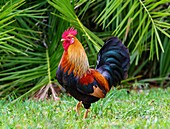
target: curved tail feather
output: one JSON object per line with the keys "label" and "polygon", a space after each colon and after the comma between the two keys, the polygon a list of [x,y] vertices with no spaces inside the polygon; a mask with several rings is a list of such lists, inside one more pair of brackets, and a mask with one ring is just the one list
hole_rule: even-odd
{"label": "curved tail feather", "polygon": [[107,80],[109,84],[110,87],[110,89],[112,85],[115,85],[120,84],[121,80],[125,79],[127,76],[127,74],[130,62],[129,52],[128,50],[117,37],[113,37],[106,41],[106,42],[99,52],[98,55],[97,65],[96,68]]}

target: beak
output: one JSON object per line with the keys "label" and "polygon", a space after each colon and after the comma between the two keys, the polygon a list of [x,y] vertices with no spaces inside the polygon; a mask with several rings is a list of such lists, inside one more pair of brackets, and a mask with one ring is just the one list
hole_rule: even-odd
{"label": "beak", "polygon": [[61,42],[65,41],[65,39],[61,39]]}

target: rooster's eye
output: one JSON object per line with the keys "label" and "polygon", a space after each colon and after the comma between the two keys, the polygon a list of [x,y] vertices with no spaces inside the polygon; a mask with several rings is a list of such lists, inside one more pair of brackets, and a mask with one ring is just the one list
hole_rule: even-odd
{"label": "rooster's eye", "polygon": [[71,39],[70,43],[73,44],[74,42],[74,38],[71,38]]}

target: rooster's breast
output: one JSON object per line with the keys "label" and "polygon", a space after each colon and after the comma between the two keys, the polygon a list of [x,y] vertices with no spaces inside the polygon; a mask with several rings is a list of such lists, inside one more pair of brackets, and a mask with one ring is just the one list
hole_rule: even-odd
{"label": "rooster's breast", "polygon": [[81,101],[86,104],[90,104],[95,102],[99,100],[99,98],[86,94],[85,94],[78,90],[77,86],[80,86],[79,79],[80,78],[75,77],[73,73],[71,72],[69,75],[67,71],[66,72],[62,72],[64,71],[60,68],[62,67],[59,67],[56,74],[57,79],[61,86],[66,89],[67,92],[72,96],[79,101]]}

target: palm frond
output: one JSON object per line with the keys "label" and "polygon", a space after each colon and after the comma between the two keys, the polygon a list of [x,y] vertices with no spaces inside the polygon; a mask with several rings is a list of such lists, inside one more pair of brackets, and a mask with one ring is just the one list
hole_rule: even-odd
{"label": "palm frond", "polygon": [[[14,2],[10,1],[13,3],[8,2],[3,6],[1,8],[0,19],[0,25],[3,24],[0,28],[1,35],[0,38],[0,55],[1,53],[0,64],[0,96],[3,97],[17,92],[14,91],[19,91],[17,96],[21,95],[33,87],[36,81],[43,77],[43,76],[47,76],[47,68],[45,50],[46,49],[40,41],[42,33],[38,26],[44,18],[48,17],[43,14],[48,9],[39,9],[37,8],[43,5],[39,4],[35,4],[34,6],[21,9],[25,4],[25,0],[15,0]],[[29,16],[29,20],[24,20]]]}
{"label": "palm frond", "polygon": [[[112,1],[108,2],[103,10],[100,14],[96,19],[97,23],[103,26],[103,29],[108,29],[113,30],[111,35],[115,35],[121,38],[124,38],[125,43],[127,43],[129,48],[132,50],[132,54],[134,54],[137,50],[139,54],[136,55],[136,64],[138,64],[138,59],[141,54],[145,51],[146,51],[150,50],[150,54],[149,59],[153,59],[153,58],[155,54],[157,55],[157,59],[159,59],[159,47],[163,53],[164,52],[163,43],[161,33],[170,38],[170,36],[168,32],[169,26],[168,19],[170,16],[170,9],[165,7],[165,6],[168,2],[168,0],[160,1],[144,1],[140,0],[138,1],[134,0],[134,1],[127,0],[127,1],[122,0],[120,1]],[[128,33],[128,38],[126,36]]]}

